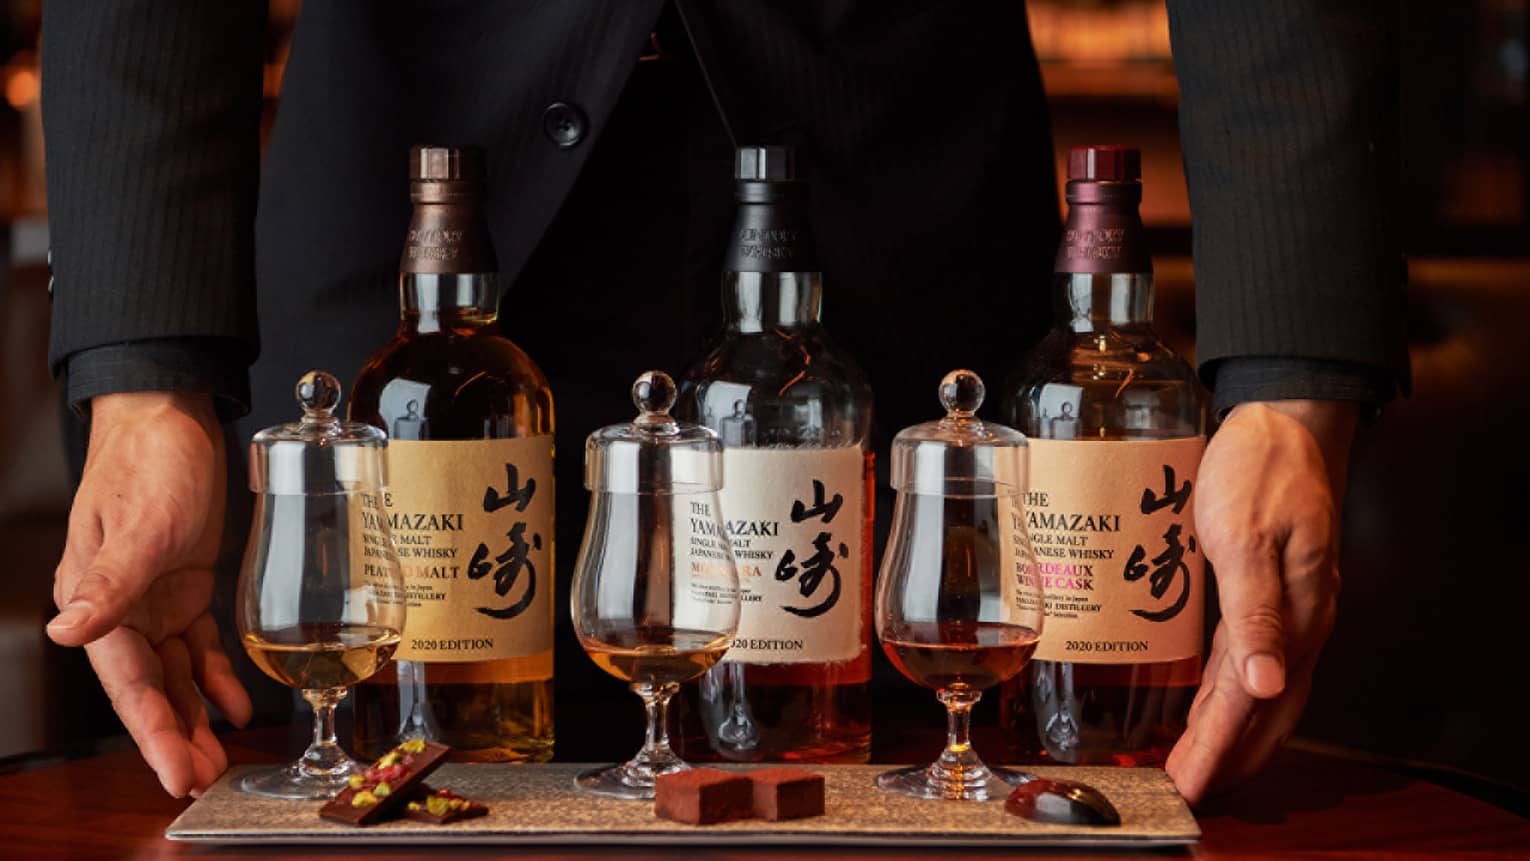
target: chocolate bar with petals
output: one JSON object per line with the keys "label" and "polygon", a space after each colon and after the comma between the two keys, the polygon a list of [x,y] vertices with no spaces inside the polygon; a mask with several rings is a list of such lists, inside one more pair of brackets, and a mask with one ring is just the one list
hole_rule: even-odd
{"label": "chocolate bar with petals", "polygon": [[417,794],[405,804],[404,815],[410,819],[428,823],[442,825],[457,821],[479,817],[487,814],[490,810],[486,805],[463,797],[447,789],[433,789],[425,786],[422,793]]}
{"label": "chocolate bar with petals", "polygon": [[322,818],[351,825],[364,826],[377,822],[394,812],[417,793],[425,778],[445,761],[450,751],[448,746],[413,738],[401,743],[378,760],[362,774],[352,776],[348,785],[321,807],[319,813]]}

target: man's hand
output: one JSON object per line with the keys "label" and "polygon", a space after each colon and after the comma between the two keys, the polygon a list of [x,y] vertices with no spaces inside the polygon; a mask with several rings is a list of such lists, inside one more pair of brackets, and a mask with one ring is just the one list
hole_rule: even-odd
{"label": "man's hand", "polygon": [[176,797],[205,790],[227,765],[226,756],[210,728],[202,694],[240,726],[250,718],[251,704],[219,642],[210,607],[224,507],[225,471],[223,439],[209,397],[147,392],[94,397],[89,449],[83,477],[71,509],[67,543],[55,577],[54,598],[61,611],[48,625],[48,634],[60,646],[83,646],[117,712],[167,792]]}
{"label": "man's hand", "polygon": [[1167,769],[1186,800],[1196,805],[1212,792],[1245,779],[1259,769],[1296,726],[1308,697],[1317,657],[1334,624],[1338,590],[1339,514],[1358,410],[1354,404],[1324,401],[1278,401],[1235,406],[1211,441],[1200,466],[1196,516],[1197,532],[1208,561],[1215,567],[1222,614],[1186,731],[1168,758]]}

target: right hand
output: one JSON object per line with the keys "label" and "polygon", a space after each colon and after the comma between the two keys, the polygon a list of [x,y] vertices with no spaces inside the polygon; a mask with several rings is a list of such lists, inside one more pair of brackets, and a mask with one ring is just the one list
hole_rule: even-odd
{"label": "right hand", "polygon": [[46,627],[50,638],[61,646],[83,646],[115,710],[167,792],[176,797],[201,794],[225,768],[228,760],[211,729],[202,694],[239,727],[249,720],[252,706],[220,644],[210,609],[223,516],[226,473],[222,432],[208,396],[155,392],[102,395],[93,399],[89,448],[82,480],[71,507],[66,548],[55,575],[54,598],[61,611]]}
{"label": "right hand", "polygon": [[1165,764],[1180,793],[1194,806],[1212,793],[1244,781],[1264,765],[1296,727],[1308,699],[1318,657],[1335,624],[1339,586],[1339,518],[1347,472],[1348,454],[1358,422],[1357,404],[1334,401],[1285,400],[1235,406],[1208,445],[1200,466],[1195,517],[1205,559],[1214,566],[1222,613],[1185,731]]}

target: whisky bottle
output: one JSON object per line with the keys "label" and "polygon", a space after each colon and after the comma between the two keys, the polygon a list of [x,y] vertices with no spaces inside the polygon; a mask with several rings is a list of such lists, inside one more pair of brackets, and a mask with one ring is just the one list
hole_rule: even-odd
{"label": "whisky bottle", "polygon": [[480,206],[483,156],[477,148],[421,147],[410,153],[410,193],[414,208],[400,270],[401,324],[395,336],[365,364],[354,387],[349,415],[388,432],[388,487],[384,499],[405,579],[409,613],[394,663],[355,689],[355,744],[363,757],[377,757],[403,737],[424,737],[453,746],[455,758],[473,761],[544,761],[552,755],[552,714],[554,570],[553,402],[545,377],[526,354],[500,333],[497,320],[496,258]]}
{"label": "whisky bottle", "polygon": [[797,176],[793,151],[783,147],[743,147],[737,151],[736,192],[738,208],[723,272],[724,331],[704,358],[685,375],[675,413],[717,431],[724,445],[724,486],[719,498],[738,569],[742,603],[737,635],[722,662],[682,690],[677,705],[681,754],[692,760],[864,762],[870,748],[870,624],[873,457],[869,442],[872,396],[860,367],[831,340],[820,321],[822,279],[813,250],[807,187]]}
{"label": "whisky bottle", "polygon": [[1001,689],[1001,722],[1019,760],[1137,765],[1162,763],[1181,732],[1199,679],[1204,606],[1203,557],[1195,536],[1194,489],[1204,441],[1204,396],[1191,366],[1161,342],[1152,324],[1153,276],[1138,209],[1142,194],[1138,150],[1104,145],[1071,150],[1066,195],[1069,211],[1053,280],[1056,325],[1024,362],[1001,407],[1004,419],[1030,439],[1030,485],[1025,501],[1027,523],[1045,596],[1044,632],[1030,667]]}

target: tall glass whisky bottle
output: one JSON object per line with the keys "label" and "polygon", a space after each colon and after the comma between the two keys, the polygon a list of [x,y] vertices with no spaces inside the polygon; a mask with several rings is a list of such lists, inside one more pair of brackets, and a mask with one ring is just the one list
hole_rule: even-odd
{"label": "tall glass whisky bottle", "polygon": [[1003,419],[1030,437],[1030,485],[1026,501],[1029,531],[1046,598],[1045,631],[1030,667],[1001,690],[1001,721],[1020,760],[1137,765],[1162,763],[1182,731],[1199,680],[1204,606],[1202,553],[1196,539],[1193,508],[1197,469],[1204,445],[1204,397],[1192,367],[1162,343],[1152,324],[1153,276],[1138,210],[1142,194],[1139,152],[1125,147],[1082,147],[1071,150],[1066,195],[1069,211],[1052,281],[1057,324],[1025,361],[1003,402]]}
{"label": "tall glass whisky bottle", "polygon": [[554,558],[553,401],[545,377],[528,356],[500,333],[497,320],[496,258],[480,207],[483,153],[473,148],[415,147],[410,154],[410,193],[414,206],[400,271],[401,324],[395,336],[366,363],[352,391],[350,418],[378,426],[389,434],[386,504],[406,584],[407,621],[394,664],[355,689],[355,743],[364,758],[382,754],[401,737],[427,737],[453,746],[455,758],[471,761],[544,761],[552,755]]}
{"label": "tall glass whisky bottle", "polygon": [[724,661],[682,691],[679,706],[681,755],[693,760],[864,762],[870,747],[870,616],[872,573],[873,454],[869,442],[872,400],[869,385],[856,363],[833,343],[820,321],[823,281],[813,249],[807,187],[797,176],[793,151],[783,147],[742,147],[737,154],[737,211],[723,273],[724,330],[710,351],[683,379],[676,414],[716,430],[724,444],[724,487],[719,497],[736,560],[743,602],[737,636]]}

